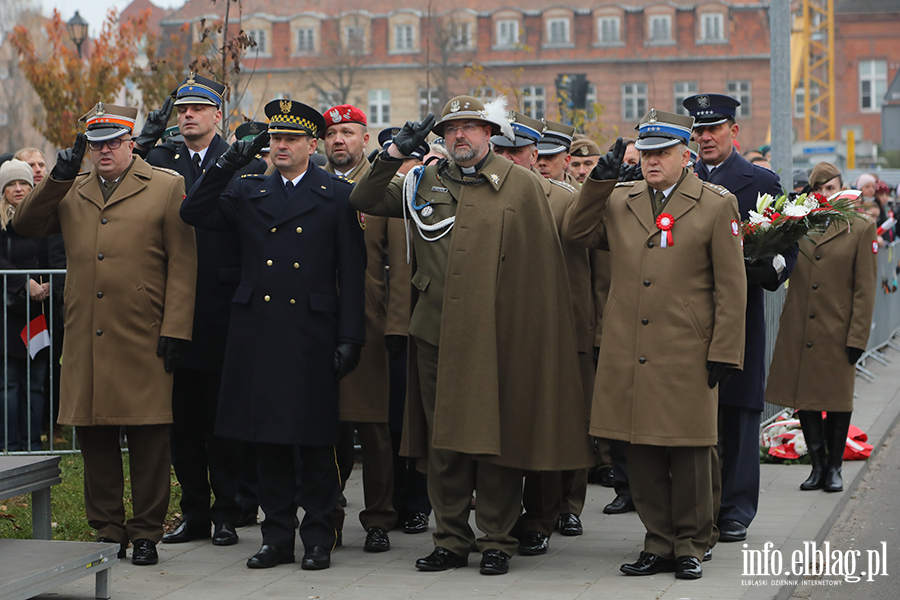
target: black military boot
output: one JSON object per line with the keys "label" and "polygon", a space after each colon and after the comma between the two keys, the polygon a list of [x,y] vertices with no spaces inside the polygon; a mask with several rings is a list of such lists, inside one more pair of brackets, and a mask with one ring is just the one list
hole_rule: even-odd
{"label": "black military boot", "polygon": [[845,450],[847,435],[849,428],[852,412],[828,412],[825,424],[825,437],[828,450],[828,461],[823,489],[827,492],[839,492],[843,490],[843,485],[841,473],[842,469],[843,454]]}
{"label": "black military boot", "polygon": [[824,424],[821,411],[807,411],[801,410],[797,412],[812,465],[811,475],[800,485],[800,490],[818,490],[823,488],[827,467],[827,454],[825,444]]}

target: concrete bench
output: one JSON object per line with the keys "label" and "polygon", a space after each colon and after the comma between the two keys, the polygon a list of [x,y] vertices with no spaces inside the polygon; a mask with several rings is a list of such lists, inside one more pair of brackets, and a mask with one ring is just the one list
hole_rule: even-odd
{"label": "concrete bench", "polygon": [[0,600],[24,600],[58,588],[68,583],[92,574],[96,575],[95,598],[110,599],[110,568],[118,563],[119,544],[84,542],[52,541],[51,520],[51,487],[61,482],[58,456],[0,456],[0,500],[28,493],[32,495],[33,540],[0,539]]}

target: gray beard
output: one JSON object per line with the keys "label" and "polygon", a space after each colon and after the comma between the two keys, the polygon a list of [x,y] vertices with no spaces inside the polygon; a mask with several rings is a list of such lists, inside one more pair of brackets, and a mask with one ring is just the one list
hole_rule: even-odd
{"label": "gray beard", "polygon": [[335,167],[345,167],[349,165],[354,166],[358,163],[358,158],[353,156],[349,153],[344,157],[339,159],[333,155],[328,157],[328,161]]}
{"label": "gray beard", "polygon": [[463,147],[458,153],[454,148],[447,148],[449,154],[452,160],[457,163],[461,161],[469,162],[479,155],[478,148],[471,146],[468,148]]}

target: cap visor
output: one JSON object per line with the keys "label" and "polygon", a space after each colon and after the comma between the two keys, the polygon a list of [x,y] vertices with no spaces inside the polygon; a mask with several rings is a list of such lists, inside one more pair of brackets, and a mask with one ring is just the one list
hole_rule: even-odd
{"label": "cap visor", "polygon": [[491,137],[491,143],[496,146],[505,147],[524,147],[535,144],[535,141],[531,139],[517,135],[515,137],[515,141],[510,140],[506,137],[502,135],[496,135]]}
{"label": "cap visor", "polygon": [[208,97],[200,96],[183,96],[175,100],[174,105],[196,104],[207,105],[218,107],[219,105]]}
{"label": "cap visor", "polygon": [[538,143],[537,147],[539,155],[553,155],[558,154],[564,152],[568,152],[568,147],[554,143]]}
{"label": "cap visor", "polygon": [[665,148],[680,144],[686,144],[687,142],[683,140],[664,137],[648,137],[638,139],[635,143],[635,148],[640,151],[643,150],[656,150]]}
{"label": "cap visor", "polygon": [[706,126],[712,126],[720,124],[727,122],[728,118],[720,115],[712,116],[709,120],[703,120],[699,118],[695,119],[694,125],[693,126],[695,130],[697,127]]}
{"label": "cap visor", "polygon": [[99,127],[85,132],[88,141],[99,142],[110,140],[130,134],[132,130],[120,127]]}

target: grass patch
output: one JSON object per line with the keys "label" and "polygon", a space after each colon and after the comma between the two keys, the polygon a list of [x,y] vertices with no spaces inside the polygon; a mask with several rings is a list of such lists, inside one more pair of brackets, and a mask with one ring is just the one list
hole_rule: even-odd
{"label": "grass patch", "polygon": [[[62,454],[60,463],[62,482],[51,489],[52,523],[53,540],[76,541],[94,541],[97,533],[88,526],[85,515],[83,477],[83,459],[80,453]],[[0,538],[17,539],[32,539],[32,517],[31,494],[0,500]],[[167,530],[180,512],[179,504],[181,491],[174,474],[174,470],[170,470],[171,491],[167,521]],[[123,465],[125,476],[125,489],[124,494],[127,519],[132,516],[130,471],[127,453],[123,453]]]}

